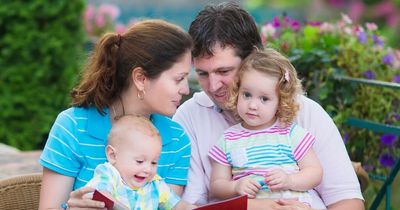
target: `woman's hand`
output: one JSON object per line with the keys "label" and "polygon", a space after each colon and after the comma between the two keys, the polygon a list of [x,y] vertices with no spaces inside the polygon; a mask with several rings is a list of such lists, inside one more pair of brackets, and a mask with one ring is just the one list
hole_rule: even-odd
{"label": "woman's hand", "polygon": [[69,199],[67,202],[68,210],[90,209],[106,209],[105,206],[104,202],[96,201],[92,200],[92,196],[90,194],[94,192],[94,189],[89,187],[84,187],[77,190],[71,192],[70,195]]}
{"label": "woman's hand", "polygon": [[245,177],[236,181],[234,189],[236,193],[237,193],[240,195],[247,195],[249,199],[250,198],[255,198],[257,193],[261,188],[261,186],[256,180],[246,177]]}

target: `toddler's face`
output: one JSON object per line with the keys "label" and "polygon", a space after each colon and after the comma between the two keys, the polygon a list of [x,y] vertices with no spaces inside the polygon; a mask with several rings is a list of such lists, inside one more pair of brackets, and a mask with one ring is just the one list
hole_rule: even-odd
{"label": "toddler's face", "polygon": [[246,71],[242,76],[239,91],[237,109],[239,115],[243,120],[243,126],[249,129],[255,130],[267,128],[271,126],[275,123],[276,119],[276,114],[278,107],[279,101],[279,97],[277,93],[276,88],[278,83],[278,79],[270,76],[264,73],[252,69]]}
{"label": "toddler's face", "polygon": [[116,161],[114,166],[119,172],[122,178],[127,185],[132,188],[139,188],[148,182],[152,180],[155,175],[157,171],[157,165],[159,158],[161,150],[161,141],[158,139],[153,139],[156,137],[151,137],[138,133],[135,134],[132,134],[122,141],[121,140],[121,144],[116,146]]}

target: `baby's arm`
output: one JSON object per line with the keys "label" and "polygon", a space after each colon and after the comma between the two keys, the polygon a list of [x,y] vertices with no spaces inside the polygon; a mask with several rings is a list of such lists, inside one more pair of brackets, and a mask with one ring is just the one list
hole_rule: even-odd
{"label": "baby's arm", "polygon": [[245,177],[235,181],[232,180],[231,166],[223,165],[217,162],[212,160],[212,170],[210,187],[210,191],[212,195],[220,199],[226,199],[234,197],[238,195],[248,195],[249,198],[255,198],[256,194],[261,188],[261,186],[256,180]]}
{"label": "baby's arm", "polygon": [[298,173],[291,174],[287,174],[282,170],[274,170],[270,172],[265,175],[265,180],[267,184],[271,190],[286,190],[291,189],[289,190],[306,191],[312,189],[320,183],[322,179],[322,175],[323,171],[319,161],[315,153],[311,147],[308,151],[300,161],[298,161],[298,165],[300,170]]}

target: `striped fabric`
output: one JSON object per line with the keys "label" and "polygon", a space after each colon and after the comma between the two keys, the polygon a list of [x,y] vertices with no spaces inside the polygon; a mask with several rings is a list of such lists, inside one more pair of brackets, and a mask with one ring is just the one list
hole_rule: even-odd
{"label": "striped fabric", "polygon": [[168,186],[160,176],[156,175],[152,180],[152,181],[146,184],[142,187],[138,189],[132,189],[125,184],[124,183],[117,169],[107,162],[103,164],[98,165],[95,170],[94,177],[85,185],[96,189],[99,191],[105,191],[110,192],[111,196],[132,210],[160,209],[171,210],[180,200],[179,196],[174,193]]}
{"label": "striped fabric", "polygon": [[[72,107],[59,114],[51,129],[44,149],[39,161],[42,166],[61,174],[76,178],[73,189],[77,189],[85,185],[93,176],[93,172],[97,165],[106,162],[105,151],[105,147],[107,143],[107,136],[111,128],[111,124],[108,109],[105,109],[106,114],[103,116],[93,107],[86,108]],[[188,137],[180,125],[169,118],[161,115],[153,114],[151,117],[151,121],[159,131],[162,138],[162,150],[159,162],[158,170],[158,174],[165,179],[167,184],[186,185],[190,159],[190,153],[191,149]]]}
{"label": "striped fabric", "polygon": [[[260,130],[250,130],[246,129],[239,124],[233,126],[225,130],[223,137],[210,149],[209,156],[214,160],[220,164],[230,166],[232,169],[233,180],[237,180],[246,176],[250,176],[258,180],[263,180],[262,176],[266,173],[274,169],[279,168],[290,174],[298,172],[299,168],[297,162],[302,159],[307,152],[312,146],[315,140],[313,136],[295,123],[285,127],[280,127],[277,121],[272,127]],[[264,185],[262,190],[268,190],[268,186]]]}

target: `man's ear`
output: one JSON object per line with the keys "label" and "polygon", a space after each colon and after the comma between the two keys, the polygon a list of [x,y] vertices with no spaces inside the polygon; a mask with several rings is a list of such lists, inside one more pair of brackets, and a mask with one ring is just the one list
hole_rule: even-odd
{"label": "man's ear", "polygon": [[132,71],[132,76],[131,74],[133,85],[138,89],[136,90],[143,91],[145,86],[146,85],[144,85],[147,78],[146,79],[145,73],[142,67],[135,67]]}
{"label": "man's ear", "polygon": [[110,145],[107,145],[106,148],[106,156],[109,163],[110,161],[110,164],[114,165],[116,162],[116,149]]}

